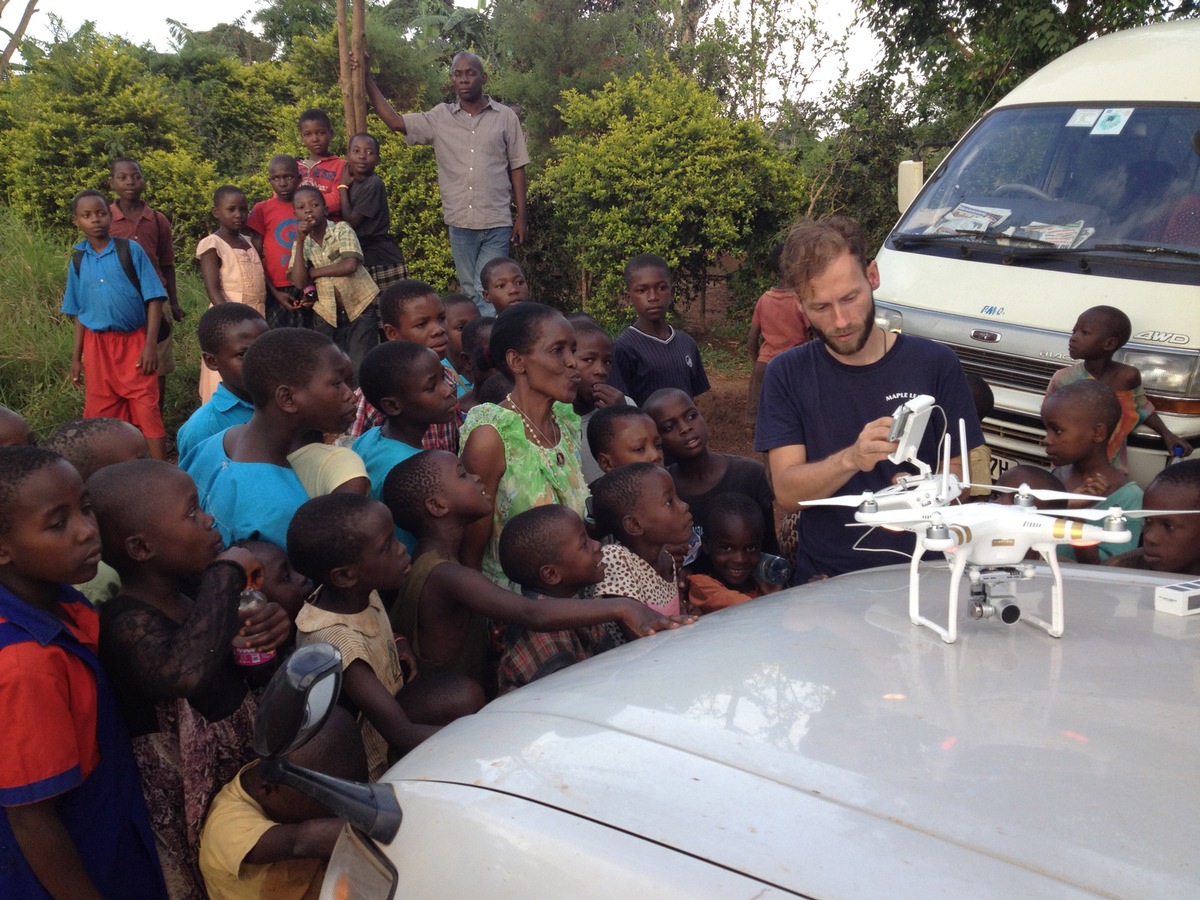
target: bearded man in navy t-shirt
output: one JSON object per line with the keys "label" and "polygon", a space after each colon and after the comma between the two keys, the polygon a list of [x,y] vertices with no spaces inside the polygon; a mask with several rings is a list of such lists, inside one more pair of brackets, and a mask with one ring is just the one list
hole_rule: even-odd
{"label": "bearded man in navy t-shirt", "polygon": [[[964,373],[952,350],[925,339],[885,331],[876,324],[873,291],[880,284],[876,263],[866,261],[864,237],[857,223],[845,217],[796,224],[786,240],[782,261],[784,275],[797,293],[817,339],[772,359],[764,375],[754,449],[766,453],[777,502],[787,511],[801,501],[880,490],[892,483],[895,476],[914,470],[886,460],[898,443],[887,440],[892,413],[902,403],[924,393],[934,397],[957,436],[959,418],[965,419],[968,443],[973,450],[984,441]],[[853,521],[853,508],[813,507],[799,515],[795,582],[906,561],[916,546],[912,533],[844,527]],[[919,448],[918,457],[936,468],[941,427],[935,412]],[[952,470],[962,471],[957,457]]]}

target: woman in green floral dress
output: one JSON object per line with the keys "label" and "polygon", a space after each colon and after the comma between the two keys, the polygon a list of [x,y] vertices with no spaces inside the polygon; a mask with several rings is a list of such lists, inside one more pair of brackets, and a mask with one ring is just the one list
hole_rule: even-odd
{"label": "woman in green floral dress", "polygon": [[488,349],[493,364],[515,384],[512,391],[501,405],[482,404],[470,410],[460,430],[464,468],[480,477],[494,507],[492,518],[477,521],[468,531],[462,548],[461,562],[481,568],[484,574],[501,587],[515,588],[503,574],[497,556],[498,538],[509,518],[532,507],[553,504],[568,506],[583,517],[588,490],[583,477],[580,450],[582,441],[580,420],[572,407],[580,380],[574,357],[575,330],[558,311],[542,304],[523,302],[508,308],[495,324]]}

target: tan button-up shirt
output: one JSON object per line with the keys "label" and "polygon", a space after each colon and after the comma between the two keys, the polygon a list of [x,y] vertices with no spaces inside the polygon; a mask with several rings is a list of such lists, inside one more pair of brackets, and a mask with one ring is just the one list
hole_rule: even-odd
{"label": "tan button-up shirt", "polygon": [[512,191],[509,171],[527,166],[529,158],[518,117],[512,110],[489,97],[487,106],[474,115],[464,112],[459,103],[441,104],[427,112],[404,114],[406,141],[409,145],[432,144],[435,153],[445,222],[451,226],[477,230],[510,226],[512,222]]}
{"label": "tan button-up shirt", "polygon": [[334,328],[337,324],[337,299],[339,295],[349,320],[354,321],[378,295],[379,289],[362,264],[362,251],[355,232],[348,223],[328,221],[323,243],[317,244],[310,235],[304,239],[303,253],[306,259],[314,268],[332,265],[348,257],[358,258],[360,264],[351,275],[340,277],[320,277],[315,280],[318,298],[313,311]]}

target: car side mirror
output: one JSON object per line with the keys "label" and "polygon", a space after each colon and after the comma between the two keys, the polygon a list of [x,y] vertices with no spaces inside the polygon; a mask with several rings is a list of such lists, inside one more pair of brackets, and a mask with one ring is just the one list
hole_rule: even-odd
{"label": "car side mirror", "polygon": [[256,720],[253,743],[256,754],[265,759],[282,757],[303,745],[321,728],[334,708],[340,689],[342,670],[340,654],[331,644],[317,643],[297,649],[270,681],[262,696]]}
{"label": "car side mirror", "polygon": [[329,643],[315,643],[297,649],[271,679],[260,700],[255,724],[254,749],[259,758],[264,780],[294,788],[325,806],[329,811],[374,840],[389,844],[397,835],[402,819],[402,812],[394,791],[385,784],[365,784],[348,781],[306,769],[289,762],[285,756],[301,746],[320,730],[335,706],[340,689],[342,670],[340,653]]}

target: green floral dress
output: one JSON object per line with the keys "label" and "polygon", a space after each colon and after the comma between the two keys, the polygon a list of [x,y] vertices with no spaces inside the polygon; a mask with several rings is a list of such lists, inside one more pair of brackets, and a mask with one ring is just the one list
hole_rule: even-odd
{"label": "green floral dress", "polygon": [[554,448],[543,448],[527,438],[523,421],[518,413],[494,404],[480,404],[471,409],[460,429],[461,446],[465,447],[470,434],[479,426],[488,425],[494,427],[503,442],[506,467],[496,490],[491,534],[484,552],[482,573],[499,586],[512,590],[521,590],[505,577],[498,559],[498,542],[501,531],[509,519],[525,510],[544,505],[562,505],[571,508],[583,517],[589,492],[583,476],[580,450],[582,439],[580,418],[569,404],[555,402],[552,407],[560,429],[560,441]]}

